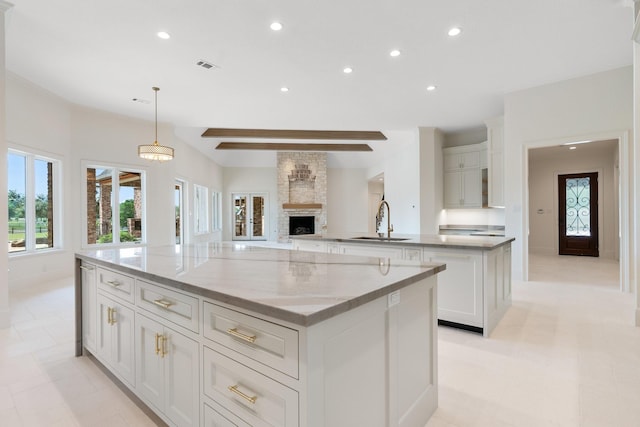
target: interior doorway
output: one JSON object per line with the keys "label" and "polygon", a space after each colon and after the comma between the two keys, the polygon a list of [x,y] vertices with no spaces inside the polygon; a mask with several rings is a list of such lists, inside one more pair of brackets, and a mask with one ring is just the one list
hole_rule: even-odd
{"label": "interior doorway", "polygon": [[559,240],[558,248],[561,255],[599,256],[598,239],[599,232],[598,221],[598,172],[584,173],[558,175],[558,206],[559,228],[558,232]]}
{"label": "interior doorway", "polygon": [[184,223],[184,217],[183,213],[184,209],[184,192],[185,184],[183,180],[176,179],[174,186],[174,199],[175,221],[175,244],[185,244]]}

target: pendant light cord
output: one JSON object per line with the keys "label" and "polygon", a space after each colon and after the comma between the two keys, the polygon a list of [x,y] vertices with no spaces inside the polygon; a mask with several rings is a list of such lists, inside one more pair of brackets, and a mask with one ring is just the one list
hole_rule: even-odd
{"label": "pendant light cord", "polygon": [[158,131],[157,130],[158,125],[157,116],[157,94],[160,88],[156,87],[151,88],[154,90],[155,94],[155,140],[154,144],[157,145],[158,145],[157,138]]}

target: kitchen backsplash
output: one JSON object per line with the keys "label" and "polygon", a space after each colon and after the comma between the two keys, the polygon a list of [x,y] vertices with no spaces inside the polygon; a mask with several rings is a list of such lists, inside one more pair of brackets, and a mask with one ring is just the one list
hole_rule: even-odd
{"label": "kitchen backsplash", "polygon": [[443,210],[440,216],[440,225],[467,225],[471,224],[478,225],[484,225],[505,226],[505,218],[504,209],[498,208],[492,208],[490,209],[449,209]]}

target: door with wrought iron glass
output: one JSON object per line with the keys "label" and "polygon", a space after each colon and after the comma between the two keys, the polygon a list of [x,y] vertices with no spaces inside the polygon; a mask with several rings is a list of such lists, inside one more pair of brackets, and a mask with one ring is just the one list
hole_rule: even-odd
{"label": "door with wrought iron glass", "polygon": [[578,173],[578,174],[558,175],[559,213],[559,255],[599,256],[598,241],[598,173]]}
{"label": "door with wrought iron glass", "polygon": [[268,222],[266,205],[267,203],[267,194],[259,193],[252,193],[248,194],[234,193],[232,195],[233,207],[234,229],[233,240],[267,240],[267,226]]}

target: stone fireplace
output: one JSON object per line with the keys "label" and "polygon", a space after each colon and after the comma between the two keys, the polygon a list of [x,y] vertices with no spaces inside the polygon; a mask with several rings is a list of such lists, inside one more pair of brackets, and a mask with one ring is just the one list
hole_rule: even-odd
{"label": "stone fireplace", "polygon": [[[327,198],[326,193],[327,184],[326,153],[312,152],[278,152],[277,157],[278,185],[278,242],[290,242],[289,235],[310,234],[320,234],[326,227],[327,212],[326,207]],[[305,218],[306,224],[300,225],[295,225],[300,220],[295,218]],[[294,227],[291,229],[290,219],[293,219]],[[296,234],[296,230],[302,232]]]}

